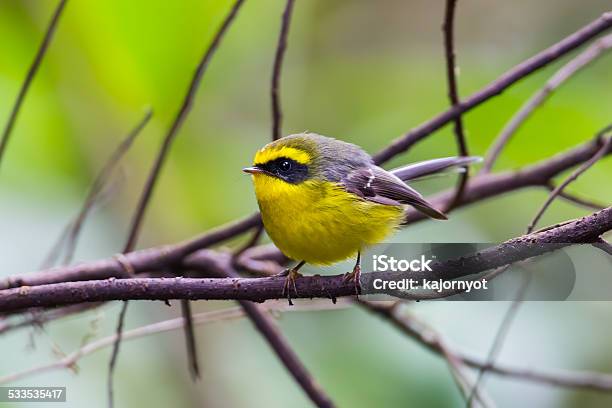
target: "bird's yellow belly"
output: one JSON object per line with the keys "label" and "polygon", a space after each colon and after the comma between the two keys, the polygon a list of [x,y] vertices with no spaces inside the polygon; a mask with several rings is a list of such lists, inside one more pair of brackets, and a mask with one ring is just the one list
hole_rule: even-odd
{"label": "bird's yellow belly", "polygon": [[316,181],[308,181],[297,186],[284,183],[268,177],[256,177],[255,187],[265,229],[276,246],[287,256],[298,261],[303,260],[311,264],[329,264],[349,258],[365,247],[382,241],[403,221],[403,210],[401,206],[389,206],[366,201],[346,191],[333,183]]}

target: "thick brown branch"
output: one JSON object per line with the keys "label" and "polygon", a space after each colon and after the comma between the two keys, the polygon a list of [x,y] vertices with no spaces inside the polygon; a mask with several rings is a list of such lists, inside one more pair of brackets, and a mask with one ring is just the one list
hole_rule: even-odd
{"label": "thick brown branch", "polygon": [[[8,312],[34,307],[51,307],[83,302],[138,299],[145,300],[190,299],[226,300],[230,299],[260,302],[270,299],[282,298],[284,277],[236,279],[191,279],[178,277],[169,279],[133,278],[61,283],[31,287],[22,287],[0,291],[0,312]],[[546,253],[554,249],[582,243],[593,243],[603,234],[612,229],[612,206],[591,215],[542,231],[521,236],[457,260],[431,262],[431,271],[413,272],[413,279],[453,279],[478,273]],[[320,276],[302,277],[296,281],[296,298],[332,298],[354,295],[354,284],[345,280],[344,275]],[[362,281],[366,283],[375,278],[389,280],[400,278],[401,274],[389,272],[362,274]]]}

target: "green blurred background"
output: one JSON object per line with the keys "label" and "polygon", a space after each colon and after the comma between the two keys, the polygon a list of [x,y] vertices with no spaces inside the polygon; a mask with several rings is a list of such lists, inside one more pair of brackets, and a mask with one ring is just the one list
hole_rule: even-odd
{"label": "green blurred background", "polygon": [[[226,0],[130,1],[70,0],[51,46],[20,113],[0,174],[0,275],[36,270],[67,221],[77,212],[93,177],[117,144],[151,106],[156,113],[126,158],[119,184],[106,204],[89,219],[77,252],[77,260],[103,258],[120,251],[128,222],[154,154],[182,99],[196,63],[232,3]],[[355,142],[371,152],[448,107],[441,30],[444,1],[299,0],[295,8],[281,86],[285,134],[307,130]],[[254,151],[271,138],[269,82],[284,1],[247,0],[207,71],[193,109],[174,144],[147,216],[139,247],[175,242],[256,210],[250,179],[239,170],[250,163]],[[360,309],[284,314],[279,323],[299,355],[339,406],[462,406],[461,399],[443,360]],[[230,406],[303,407],[311,405],[247,320],[234,320],[199,327],[197,332],[204,375],[201,383],[191,384],[185,365],[184,341],[180,330],[123,344],[116,379],[117,406]],[[505,70],[555,42],[612,8],[610,0],[572,0],[512,1],[460,0],[456,22],[460,93],[465,97],[495,79]],[[499,360],[522,366],[612,370],[610,304],[593,302],[524,304]],[[496,169],[517,168],[585,141],[612,119],[612,56],[605,55],[570,81],[528,121],[502,155]],[[448,223],[420,222],[393,239],[415,242],[488,242],[520,235],[546,196],[545,190],[517,192],[456,211]],[[0,0],[0,122],[3,126],[56,3],[48,0]],[[96,338],[112,334],[118,309],[115,303],[95,312],[51,324],[40,330],[16,332],[1,338],[0,375],[49,362],[77,348],[94,324]],[[484,355],[508,304],[426,302],[411,306],[411,311],[450,337],[453,344]],[[464,117],[471,153],[482,154],[514,111],[562,65],[565,57]],[[612,396],[530,384],[492,376],[484,383],[499,406],[610,406]],[[70,406],[105,406],[108,348],[79,362],[79,372],[59,371],[22,380],[19,385],[67,385]],[[606,160],[589,172],[569,189],[604,203],[612,203],[612,161]],[[453,154],[457,151],[449,126],[388,165]],[[134,302],[126,324],[130,328],[178,315],[178,303],[170,309],[161,302]],[[583,215],[586,211],[557,201],[542,220],[542,225]],[[235,306],[228,302],[197,302],[197,312]],[[453,179],[418,185],[427,194],[453,184]]]}

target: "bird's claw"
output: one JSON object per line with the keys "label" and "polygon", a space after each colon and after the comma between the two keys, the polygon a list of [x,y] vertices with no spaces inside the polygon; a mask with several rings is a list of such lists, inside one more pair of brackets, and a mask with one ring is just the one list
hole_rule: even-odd
{"label": "bird's claw", "polygon": [[280,276],[286,276],[286,278],[283,286],[282,295],[286,296],[290,306],[294,305],[291,299],[290,289],[292,285],[295,294],[298,295],[295,281],[298,278],[303,276],[295,269],[287,269],[282,272],[277,275]]}

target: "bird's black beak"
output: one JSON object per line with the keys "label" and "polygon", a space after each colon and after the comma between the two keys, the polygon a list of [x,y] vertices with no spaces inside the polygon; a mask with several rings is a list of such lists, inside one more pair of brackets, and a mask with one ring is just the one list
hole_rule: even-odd
{"label": "bird's black beak", "polygon": [[256,166],[252,166],[254,167],[247,167],[242,169],[243,172],[251,174],[261,174],[266,172],[262,169]]}

